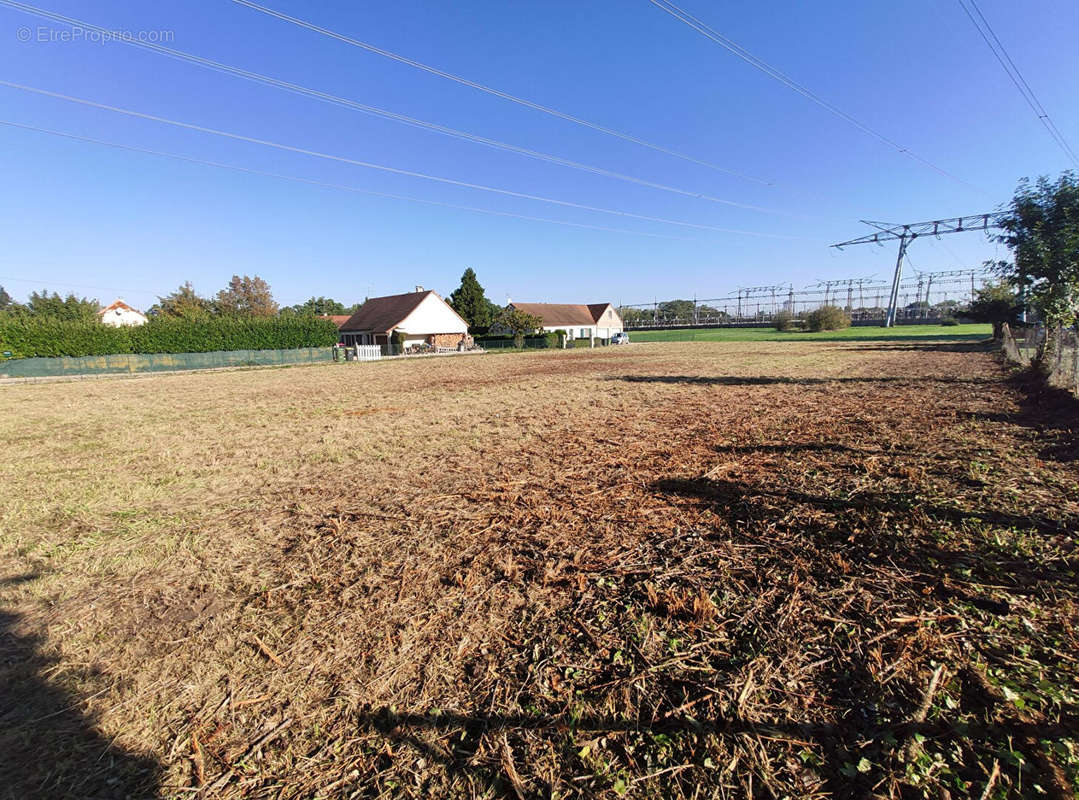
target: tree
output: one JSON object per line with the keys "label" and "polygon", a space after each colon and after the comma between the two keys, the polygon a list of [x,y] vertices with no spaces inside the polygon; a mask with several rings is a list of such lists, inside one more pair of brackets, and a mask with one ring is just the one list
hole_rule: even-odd
{"label": "tree", "polygon": [[231,316],[244,316],[265,317],[277,315],[279,305],[274,301],[268,282],[257,276],[251,277],[234,275],[225,289],[218,292],[214,302],[218,313]]}
{"label": "tree", "polygon": [[159,297],[158,302],[148,310],[148,315],[192,319],[206,318],[212,315],[214,310],[212,301],[197,295],[190,282],[185,282],[176,290],[164,297]]}
{"label": "tree", "polygon": [[851,324],[851,319],[843,309],[833,305],[825,305],[806,315],[806,322],[808,329],[815,332],[836,330],[848,328]]}
{"label": "tree", "polygon": [[969,316],[976,321],[990,323],[993,327],[993,338],[1000,340],[1002,336],[1004,323],[1014,323],[1019,311],[1019,301],[1014,285],[1008,280],[1004,279],[999,281],[985,284],[977,293],[969,308]]}
{"label": "tree", "polygon": [[50,318],[69,321],[93,321],[98,319],[99,303],[96,299],[80,298],[70,293],[64,299],[57,293],[39,292],[32,292],[23,308],[26,313],[32,316]]}
{"label": "tree", "polygon": [[5,290],[3,286],[0,286],[0,312],[9,310],[14,304],[13,300],[9,293]]}
{"label": "tree", "polygon": [[661,318],[672,319],[676,319],[682,321],[693,321],[696,304],[691,300],[673,300],[659,303],[658,307],[658,311]]}
{"label": "tree", "polygon": [[320,316],[353,314],[360,304],[355,304],[351,306],[346,306],[342,303],[333,299],[320,296],[321,297],[312,297],[303,303],[287,307],[281,309],[282,313],[288,313],[300,315],[309,315]]}
{"label": "tree", "polygon": [[479,282],[473,269],[468,267],[462,275],[460,285],[450,296],[449,304],[467,323],[470,328],[482,328],[490,326],[499,309],[486,298],[484,289]]}
{"label": "tree", "polygon": [[777,312],[773,318],[773,323],[777,331],[784,332],[793,331],[796,327],[796,320],[794,314],[788,310],[784,309]]}
{"label": "tree", "polygon": [[523,347],[525,335],[536,331],[542,328],[542,319],[538,316],[526,313],[511,306],[502,309],[492,325],[513,335],[515,347]]}
{"label": "tree", "polygon": [[1055,182],[1044,175],[1032,184],[1027,178],[1021,181],[1000,225],[1004,232],[995,238],[1013,251],[1014,263],[1001,265],[1000,274],[1020,288],[1024,301],[1037,312],[1046,327],[1045,335],[1034,360],[1034,367],[1044,373],[1052,370],[1063,327],[1074,324],[1079,318],[1079,181],[1073,172],[1065,170]]}

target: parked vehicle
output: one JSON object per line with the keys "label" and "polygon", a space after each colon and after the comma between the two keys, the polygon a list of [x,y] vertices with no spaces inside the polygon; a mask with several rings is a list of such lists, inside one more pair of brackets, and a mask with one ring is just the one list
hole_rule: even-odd
{"label": "parked vehicle", "polygon": [[628,344],[630,340],[628,334],[624,332],[620,332],[615,334],[611,337],[610,343],[613,345]]}

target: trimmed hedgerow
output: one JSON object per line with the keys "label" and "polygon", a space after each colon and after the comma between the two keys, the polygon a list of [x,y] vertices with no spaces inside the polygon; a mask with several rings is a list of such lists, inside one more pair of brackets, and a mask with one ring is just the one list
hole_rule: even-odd
{"label": "trimmed hedgerow", "polygon": [[171,353],[274,349],[331,346],[337,342],[339,332],[332,321],[308,316],[261,318],[215,317],[199,320],[171,318],[152,318],[143,326],[113,327],[96,322],[66,321],[43,318],[0,318],[0,353],[10,353],[12,358],[104,355],[130,353]]}

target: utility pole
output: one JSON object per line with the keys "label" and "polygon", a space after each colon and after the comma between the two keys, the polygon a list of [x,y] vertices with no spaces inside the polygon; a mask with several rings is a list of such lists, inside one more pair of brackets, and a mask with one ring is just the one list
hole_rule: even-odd
{"label": "utility pole", "polygon": [[939,236],[946,233],[956,233],[975,230],[986,231],[1000,226],[1001,220],[1006,216],[1006,212],[999,212],[908,224],[893,224],[862,220],[864,223],[879,229],[876,233],[833,245],[837,250],[849,245],[872,243],[880,244],[890,240],[899,240],[899,247],[885,327],[892,327],[895,323],[900,281],[902,277],[902,264],[908,247],[912,241],[920,236],[929,235]]}

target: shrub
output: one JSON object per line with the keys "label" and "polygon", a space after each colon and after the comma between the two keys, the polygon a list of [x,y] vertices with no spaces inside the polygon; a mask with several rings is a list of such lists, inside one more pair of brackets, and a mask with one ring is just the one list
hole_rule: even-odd
{"label": "shrub", "polygon": [[810,331],[828,331],[844,329],[851,326],[851,319],[842,309],[836,306],[823,306],[808,315],[806,320]]}
{"label": "shrub", "polygon": [[782,310],[775,314],[773,319],[776,330],[782,332],[790,331],[796,329],[796,322],[794,314],[788,310]]}
{"label": "shrub", "polygon": [[391,351],[391,355],[399,355],[404,354],[405,350],[406,336],[405,332],[398,330],[394,330],[391,335],[391,342],[392,346]]}
{"label": "shrub", "polygon": [[0,319],[0,352],[9,351],[15,358],[102,355],[132,353],[172,353],[295,348],[331,346],[338,340],[338,330],[331,321],[310,316],[296,316],[283,318],[254,318],[214,317],[198,319],[154,317],[142,326],[116,327],[104,325],[97,321],[72,321],[27,317]]}
{"label": "shrub", "polygon": [[940,324],[943,326],[955,326],[959,325],[959,321],[954,317],[945,317],[941,319]]}

